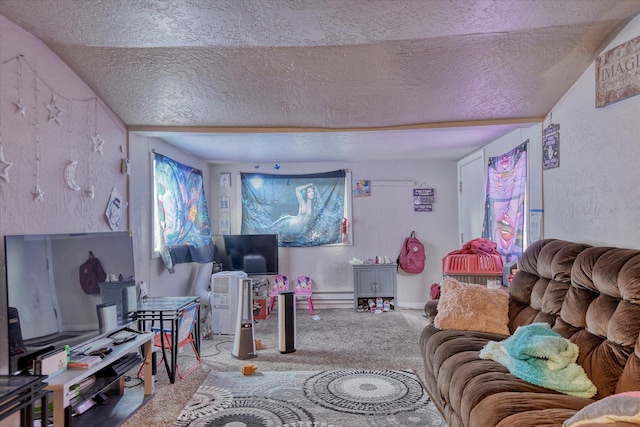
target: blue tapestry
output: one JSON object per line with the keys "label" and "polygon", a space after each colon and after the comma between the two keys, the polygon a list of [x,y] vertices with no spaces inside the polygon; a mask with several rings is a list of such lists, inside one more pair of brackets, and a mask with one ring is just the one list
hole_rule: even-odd
{"label": "blue tapestry", "polygon": [[486,191],[485,214],[482,237],[490,239],[497,244],[497,250],[502,256],[504,262],[517,261],[523,252],[523,235],[525,215],[525,195],[527,171],[527,141],[512,150],[499,156],[489,158],[488,167],[488,177]]}
{"label": "blue tapestry", "polygon": [[165,156],[155,154],[155,170],[156,190],[159,224],[161,228],[165,247],[172,259],[168,260],[165,252],[163,258],[168,269],[172,272],[173,264],[184,262],[211,262],[213,255],[213,247],[210,222],[203,184],[203,176],[201,171],[182,164]]}
{"label": "blue tapestry", "polygon": [[301,175],[277,175],[246,173],[241,173],[242,207],[242,234],[278,234],[279,246],[290,247],[317,246],[342,242],[341,227],[344,215],[345,181],[346,172],[343,170],[324,173]]}

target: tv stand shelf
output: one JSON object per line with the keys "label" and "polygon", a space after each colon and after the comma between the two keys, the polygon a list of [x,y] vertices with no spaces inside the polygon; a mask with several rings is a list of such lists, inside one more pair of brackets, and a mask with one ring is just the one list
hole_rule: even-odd
{"label": "tv stand shelf", "polygon": [[[110,371],[110,365],[100,371],[96,372],[94,382],[88,386],[83,390],[78,391],[75,398],[70,398],[69,403],[69,408],[74,409],[81,404],[89,399],[93,399],[101,393],[108,389],[121,379],[123,378],[123,374],[117,374]],[[129,353],[129,355],[133,355],[137,357],[132,357],[129,365],[125,372],[142,362],[142,359],[135,353]]]}
{"label": "tv stand shelf", "polygon": [[[70,425],[77,419],[83,425],[97,425],[113,426],[122,421],[139,406],[153,393],[152,356],[152,345],[153,333],[140,333],[135,339],[116,346],[111,346],[112,350],[102,361],[86,369],[70,369],[46,379],[47,384],[46,389],[53,393],[53,418],[55,427]],[[139,346],[143,348],[145,366],[144,373],[144,393],[129,393],[123,396],[109,396],[111,400],[108,405],[94,407],[77,417],[71,417],[72,410],[87,399],[94,397],[110,388],[123,377],[125,372],[107,374],[111,366],[130,353],[138,351]],[[93,375],[97,376],[96,381],[82,392],[82,396],[71,397],[70,389]],[[117,404],[118,410],[114,409]]]}

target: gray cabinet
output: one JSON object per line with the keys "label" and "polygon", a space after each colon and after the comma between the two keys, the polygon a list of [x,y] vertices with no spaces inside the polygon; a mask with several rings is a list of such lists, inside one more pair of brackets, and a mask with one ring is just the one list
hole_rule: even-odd
{"label": "gray cabinet", "polygon": [[384,300],[393,301],[392,307],[397,309],[397,284],[396,273],[397,269],[396,264],[371,264],[369,265],[352,265],[353,271],[354,301],[354,310],[357,310],[359,305],[361,305],[369,299],[375,299],[380,297]]}

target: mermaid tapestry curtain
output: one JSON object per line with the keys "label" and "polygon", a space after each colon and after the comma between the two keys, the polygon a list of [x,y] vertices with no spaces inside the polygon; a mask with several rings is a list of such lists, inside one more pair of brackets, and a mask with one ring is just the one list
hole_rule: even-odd
{"label": "mermaid tapestry curtain", "polygon": [[345,193],[345,170],[324,173],[300,175],[277,175],[246,173],[241,173],[242,209],[242,234],[278,234],[279,246],[292,247],[317,246],[342,242],[341,228],[345,207],[344,203]]}
{"label": "mermaid tapestry curtain", "polygon": [[155,191],[157,206],[158,225],[162,233],[161,252],[162,258],[168,270],[174,272],[173,264],[188,262],[206,263],[213,259],[213,246],[210,223],[203,183],[203,176],[201,171],[185,165],[160,154],[155,154]]}
{"label": "mermaid tapestry curtain", "polygon": [[503,155],[489,158],[488,167],[488,177],[486,193],[485,213],[482,236],[491,240],[497,244],[497,250],[502,256],[504,262],[517,261],[523,252],[523,236],[525,213],[526,170],[527,164],[527,141]]}

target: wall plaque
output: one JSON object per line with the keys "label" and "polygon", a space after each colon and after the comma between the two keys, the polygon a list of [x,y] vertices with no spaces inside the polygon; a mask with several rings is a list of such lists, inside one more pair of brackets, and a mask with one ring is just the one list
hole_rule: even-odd
{"label": "wall plaque", "polygon": [[559,167],[559,149],[560,135],[559,133],[560,125],[551,123],[548,127],[543,130],[543,170]]}
{"label": "wall plaque", "polygon": [[601,54],[596,60],[595,66],[596,88],[596,107],[601,107],[640,94],[640,36],[617,46],[608,51]]}
{"label": "wall plaque", "polygon": [[421,188],[417,189],[413,189],[413,194],[414,212],[433,212],[433,204],[435,200],[435,190],[432,188]]}

